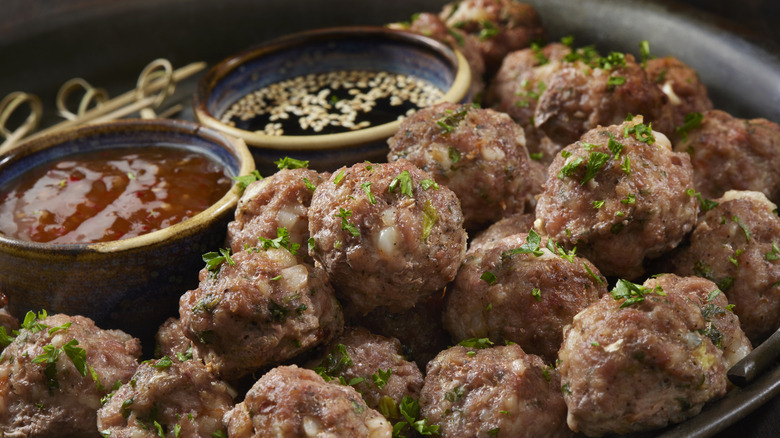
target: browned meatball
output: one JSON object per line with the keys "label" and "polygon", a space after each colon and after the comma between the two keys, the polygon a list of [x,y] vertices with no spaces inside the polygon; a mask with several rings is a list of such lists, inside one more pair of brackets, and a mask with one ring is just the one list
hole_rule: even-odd
{"label": "browned meatball", "polygon": [[548,136],[556,143],[566,145],[578,140],[586,131],[601,126],[619,124],[630,114],[640,114],[660,132],[668,132],[670,128],[668,123],[662,116],[665,97],[657,86],[648,79],[646,73],[630,54],[613,54],[608,58],[600,58],[598,62],[580,59],[570,62],[565,62],[547,79],[545,91],[539,96],[534,113],[534,125]]}
{"label": "browned meatball", "polygon": [[368,406],[379,411],[388,416],[389,414],[383,411],[388,404],[398,406],[405,396],[417,399],[423,384],[423,376],[416,364],[405,359],[403,355],[400,342],[394,338],[389,338],[371,333],[366,328],[355,327],[349,328],[329,345],[325,355],[312,363],[314,370],[326,379],[335,378],[355,388],[362,396]]}
{"label": "browned meatball", "polygon": [[197,352],[193,347],[192,341],[184,335],[181,319],[170,317],[159,327],[155,337],[156,344],[155,347],[155,356],[159,358],[165,356],[182,361],[196,357]]}
{"label": "browned meatball", "polygon": [[566,408],[560,390],[560,378],[556,371],[545,364],[539,357],[525,353],[518,344],[479,349],[456,346],[442,352],[428,365],[425,381],[420,399],[421,414],[431,422],[440,426],[439,432],[442,437],[478,437],[491,436],[512,438],[565,437],[574,436],[565,424]]}
{"label": "browned meatball", "polygon": [[470,251],[447,297],[443,319],[444,326],[452,335],[455,342],[470,338],[488,338],[499,344],[509,341],[519,344],[526,352],[541,356],[547,363],[554,363],[561,345],[563,327],[571,322],[576,314],[594,302],[607,291],[606,280],[590,262],[558,248],[553,242],[542,243],[538,234],[526,232],[507,237],[491,245]]}
{"label": "browned meatball", "polygon": [[697,224],[690,238],[690,245],[680,249],[672,260],[673,272],[682,275],[695,275],[715,281],[734,306],[734,311],[739,317],[743,329],[755,346],[780,327],[780,219],[775,212],[776,207],[761,192],[745,192],[731,191],[716,200],[719,204],[704,214]]}
{"label": "browned meatball", "polygon": [[531,213],[508,216],[491,225],[486,229],[475,236],[470,240],[467,252],[467,258],[471,252],[475,251],[479,248],[490,247],[505,238],[517,234],[526,233],[533,228],[535,220],[535,216],[532,211]]}
{"label": "browned meatball", "polygon": [[406,160],[399,160],[391,163],[381,164],[361,163],[338,170],[316,190],[309,211],[309,227],[313,242],[310,254],[323,266],[341,299],[358,312],[367,313],[382,305],[394,313],[409,309],[441,289],[454,278],[465,252],[466,236],[460,204],[455,194],[444,185],[435,185],[432,175],[421,170]]}
{"label": "browned meatball", "polygon": [[476,108],[468,104],[441,103],[421,110],[403,121],[396,134],[387,141],[390,147],[387,160],[392,161],[404,158],[433,175],[436,182],[447,186],[459,197],[466,229],[478,229],[508,215],[522,213],[533,208],[534,196],[541,191],[544,169],[539,163],[531,160],[525,146],[523,131],[508,115],[493,110]]}
{"label": "browned meatball", "polygon": [[369,407],[354,388],[336,383],[327,383],[313,371],[292,366],[283,366],[272,369],[256,382],[246,395],[245,399],[225,415],[223,420],[228,428],[228,435],[232,438],[348,437],[391,438],[392,426],[380,413]]}
{"label": "browned meatball", "polygon": [[258,246],[258,237],[269,239],[277,239],[279,228],[287,229],[290,241],[300,245],[302,255],[306,253],[305,249],[309,238],[307,213],[314,189],[328,177],[327,173],[322,174],[306,168],[283,169],[269,177],[252,183],[246,188],[237,205],[234,221],[228,223],[227,244],[235,254],[246,246]]}
{"label": "browned meatball", "polygon": [[544,31],[541,18],[536,10],[532,5],[519,2],[515,0],[464,0],[450,3],[444,6],[439,15],[449,27],[459,29],[479,39],[479,45],[489,76],[497,70],[507,53],[528,47],[531,43],[541,41],[544,37]]}
{"label": "browned meatball", "polygon": [[[684,125],[686,115],[696,112],[702,113],[713,108],[712,103],[709,99],[706,86],[700,81],[698,74],[694,69],[673,56],[662,57],[647,60],[645,70],[650,80],[658,85],[663,93],[667,96],[667,102],[665,106],[665,110],[670,118],[669,126],[675,129]],[[674,130],[664,133],[673,137],[676,143],[679,139]]]}
{"label": "browned meatball", "polygon": [[139,340],[119,330],[101,330],[89,318],[59,314],[45,317],[45,312],[37,316],[30,312],[14,341],[6,348],[0,360],[0,398],[2,405],[0,412],[0,435],[10,437],[84,437],[97,435],[96,414],[101,398],[107,394],[116,382],[126,383],[137,369],[141,348]]}
{"label": "browned meatball", "polygon": [[437,293],[412,308],[400,313],[393,313],[382,307],[377,308],[365,315],[358,312],[349,313],[350,308],[344,309],[348,314],[348,318],[352,325],[365,327],[374,333],[389,337],[397,338],[401,343],[404,354],[415,362],[421,370],[425,369],[426,364],[441,351],[451,345],[451,338],[442,325],[441,318],[443,310],[443,293]]}
{"label": "browned meatball", "polygon": [[713,110],[703,114],[700,124],[686,133],[688,138],[675,144],[675,151],[689,152],[693,166],[696,190],[707,198],[716,198],[722,196],[727,190],[749,190],[762,192],[772,201],[776,203],[780,201],[780,126],[765,119],[740,119],[718,110]]}
{"label": "browned meatball", "polygon": [[225,431],[222,421],[223,415],[233,407],[234,390],[226,383],[215,379],[202,363],[192,360],[181,362],[165,357],[161,359],[142,363],[131,379],[132,384],[125,384],[111,394],[109,399],[97,412],[97,426],[103,436],[109,436],[113,438],[155,438],[160,436],[183,437],[212,437],[216,433]]}
{"label": "browned meatball", "polygon": [[[712,341],[711,323],[705,315],[710,314],[701,306],[700,294],[689,295],[690,289],[680,285],[686,283],[668,275],[647,280],[642,286],[620,280],[613,291],[579,314],[564,332],[564,343],[559,353],[562,388],[568,409],[568,425],[572,430],[593,436],[644,431],[682,421],[699,413],[705,403],[724,396],[727,388],[727,363],[721,350]],[[717,308],[716,312],[729,312],[720,306],[726,302],[714,300],[708,303]],[[715,290],[715,285],[710,283],[708,290]]]}
{"label": "browned meatball", "polygon": [[554,73],[561,69],[565,58],[572,51],[568,46],[558,43],[553,43],[540,48],[530,48],[512,52],[506,56],[498,72],[491,82],[485,96],[485,105],[508,114],[524,128],[526,139],[526,146],[531,153],[542,154],[542,162],[549,163],[563,146],[556,143],[534,125],[534,115],[539,97],[547,88],[547,84]]}
{"label": "browned meatball", "polygon": [[404,29],[427,36],[454,47],[462,53],[469,64],[472,82],[471,94],[476,97],[483,91],[484,85],[485,66],[478,38],[459,29],[448,27],[437,14],[429,13],[420,13],[414,15],[411,22],[407,25],[392,24],[391,27]]}
{"label": "browned meatball", "polygon": [[320,269],[302,262],[285,249],[258,249],[242,251],[226,259],[214,269],[204,268],[200,273],[200,284],[198,288],[187,292],[181,297],[179,310],[183,332],[193,343],[198,355],[213,369],[217,376],[232,380],[248,374],[263,366],[282,362],[320,344],[326,343],[343,330],[343,314],[325,273]]}
{"label": "browned meatball", "polygon": [[538,226],[556,241],[569,248],[577,247],[579,253],[598,267],[602,274],[630,279],[639,277],[644,271],[643,262],[673,249],[693,227],[697,213],[695,200],[685,192],[693,186],[693,176],[688,154],[672,152],[668,139],[662,134],[650,130],[638,116],[620,125],[596,128],[583,135],[582,139],[563,150],[550,166],[544,191],[538,201],[536,213]]}

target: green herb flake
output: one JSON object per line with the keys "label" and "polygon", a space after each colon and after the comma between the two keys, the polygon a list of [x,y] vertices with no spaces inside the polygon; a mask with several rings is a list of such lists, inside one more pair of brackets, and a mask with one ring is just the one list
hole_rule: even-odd
{"label": "green herb flake", "polygon": [[692,197],[696,197],[696,198],[701,209],[705,212],[711,210],[719,205],[716,201],[708,200],[710,199],[703,198],[701,194],[693,189],[687,189],[686,194]]}
{"label": "green herb flake", "polygon": [[371,191],[370,187],[371,187],[372,183],[370,182],[365,182],[360,185],[366,194],[370,203],[372,204],[372,205],[377,203],[376,198]]}
{"label": "green herb flake", "polygon": [[440,186],[434,180],[425,178],[420,183],[420,184],[423,190],[426,191],[432,188],[432,189],[439,190]]}
{"label": "green herb flake", "polygon": [[675,130],[676,133],[681,135],[683,141],[687,141],[687,136],[690,131],[698,128],[703,120],[703,115],[699,112],[692,112],[685,115],[683,125],[676,127]]}
{"label": "green herb flake", "polygon": [[0,327],[0,347],[5,347],[9,345],[14,341],[15,337],[8,334],[6,331],[5,327]]}
{"label": "green herb flake", "polygon": [[480,279],[486,282],[491,285],[492,285],[497,281],[497,277],[496,276],[493,272],[489,271],[485,271],[480,277]]}
{"label": "green herb flake", "polygon": [[777,242],[773,240],[772,245],[772,250],[766,253],[765,256],[765,260],[770,261],[774,261],[780,259],[780,248],[778,248]]}
{"label": "green herb flake", "polygon": [[541,237],[534,229],[530,229],[526,239],[526,243],[517,248],[503,252],[502,257],[506,258],[516,254],[532,254],[537,257],[543,256],[544,252],[540,249],[541,241]]}
{"label": "green herb flake", "polygon": [[480,21],[481,29],[478,35],[479,40],[483,42],[493,38],[498,35],[500,30],[489,20]]}
{"label": "green herb flake", "polygon": [[572,173],[581,165],[585,158],[579,157],[567,161],[563,167],[562,167],[557,176],[560,179],[571,176]]}
{"label": "green herb flake", "polygon": [[356,226],[352,223],[348,221],[348,217],[352,216],[352,211],[349,209],[339,208],[339,214],[333,216],[341,218],[341,229],[347,231],[354,237],[360,237],[360,232]]}
{"label": "green herb flake", "polygon": [[289,231],[284,227],[279,227],[277,230],[277,237],[274,239],[269,239],[261,236],[257,237],[261,248],[265,250],[272,249],[279,249],[283,248],[288,250],[292,255],[297,255],[300,244],[291,241]]}
{"label": "green herb flake", "polygon": [[422,211],[423,215],[422,220],[422,228],[421,241],[425,241],[430,235],[433,228],[438,221],[439,217],[438,212],[429,199],[424,202]]}
{"label": "green herb flake", "polygon": [[592,271],[590,267],[587,263],[583,262],[583,265],[585,268],[590,277],[594,279],[600,284],[604,284],[604,281],[597,275]]}
{"label": "green herb flake", "polygon": [[623,150],[624,146],[616,140],[612,133],[609,133],[608,148],[614,157],[616,161],[619,160],[620,154]]}
{"label": "green herb flake", "polygon": [[610,91],[614,90],[615,87],[625,84],[626,80],[627,79],[623,76],[610,76],[607,80],[607,84],[609,92]]}
{"label": "green herb flake", "polygon": [[623,170],[626,175],[630,175],[631,169],[630,159],[628,155],[626,155],[623,162],[621,166],[622,171]]}
{"label": "green herb flake", "polygon": [[743,223],[740,220],[737,216],[732,216],[732,220],[737,223],[740,228],[741,228],[745,235],[747,242],[751,242],[750,241],[752,237],[752,234],[749,228]]}
{"label": "green herb flake", "polygon": [[595,176],[608,161],[610,157],[607,153],[595,152],[591,152],[586,166],[586,171],[581,183],[582,186],[595,177]]}
{"label": "green herb flake", "polygon": [[207,271],[211,273],[212,276],[216,276],[219,272],[222,264],[226,263],[231,266],[235,266],[235,263],[231,256],[231,250],[228,248],[222,248],[217,252],[209,252],[202,255],[202,259],[206,264]]}
{"label": "green herb flake", "polygon": [[531,295],[538,301],[541,302],[542,300],[541,294],[541,290],[538,288],[533,288]]}
{"label": "green herb flake", "polygon": [[232,178],[237,184],[240,189],[243,190],[250,184],[255,181],[263,180],[263,178],[258,170],[254,170],[249,174],[240,176],[232,177]]}
{"label": "green herb flake", "polygon": [[622,204],[631,205],[635,204],[636,202],[636,195],[634,194],[628,193],[630,194],[627,194],[626,198],[622,199],[621,202]]}
{"label": "green herb flake", "polygon": [[635,137],[638,141],[649,144],[653,144],[655,142],[655,138],[652,133],[652,127],[641,123],[632,126],[628,126],[624,128],[624,137],[628,138],[629,134],[635,134]]}
{"label": "green herb flake", "polygon": [[341,169],[335,176],[333,181],[334,183],[334,185],[339,185],[343,179],[345,175],[345,169]]}
{"label": "green herb flake", "polygon": [[372,380],[375,386],[380,390],[384,388],[392,374],[392,369],[388,368],[385,372],[380,367],[376,374],[372,374]]}
{"label": "green herb flake", "polygon": [[308,178],[304,177],[302,177],[302,179],[306,187],[312,192],[316,190],[316,185],[313,184]]}
{"label": "green herb flake", "polygon": [[649,41],[644,40],[639,43],[640,53],[641,64],[642,68],[646,68],[648,60],[653,58],[650,52],[650,46]]}
{"label": "green herb flake", "polygon": [[278,169],[288,169],[307,168],[309,164],[309,160],[300,160],[289,157],[285,157],[279,160],[274,161]]}
{"label": "green herb flake", "polygon": [[620,308],[624,308],[644,301],[646,295],[653,294],[665,296],[666,294],[659,285],[652,289],[650,289],[642,285],[636,284],[623,279],[619,279],[614,289],[610,293],[614,300],[624,299],[625,301],[621,303]]}
{"label": "green herb flake", "polygon": [[464,119],[469,109],[469,106],[465,105],[456,111],[450,110],[445,110],[444,115],[436,121],[437,125],[443,129],[442,134],[448,134],[454,131],[459,123]]}
{"label": "green herb flake", "polygon": [[602,208],[605,202],[604,200],[595,200],[597,201],[593,201],[592,206],[593,204],[594,208],[598,209]]}
{"label": "green herb flake", "polygon": [[448,157],[452,164],[456,164],[461,158],[461,152],[457,149],[449,146],[448,151]]}
{"label": "green herb flake", "polygon": [[411,176],[408,170],[404,170],[392,180],[387,190],[391,193],[397,190],[400,190],[401,194],[405,195],[409,197],[413,197],[413,186]]}
{"label": "green herb flake", "polygon": [[457,345],[468,348],[478,349],[482,349],[489,348],[495,344],[488,338],[472,338],[461,341]]}

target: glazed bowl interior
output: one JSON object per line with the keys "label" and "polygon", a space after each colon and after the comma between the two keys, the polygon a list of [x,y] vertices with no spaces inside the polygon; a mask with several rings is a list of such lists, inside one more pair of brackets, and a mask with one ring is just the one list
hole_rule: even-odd
{"label": "glazed bowl interior", "polygon": [[[230,189],[207,209],[179,223],[138,236],[108,242],[61,244],[26,241],[0,234],[0,291],[7,295],[11,314],[23,316],[26,311],[46,310],[50,313],[78,314],[90,317],[103,327],[122,329],[138,336],[148,335],[177,308],[178,296],[197,285],[199,270],[203,267],[202,254],[220,248],[224,243],[227,222],[231,219],[241,191],[233,184]],[[125,120],[76,128],[62,133],[30,140],[0,157],[0,189],[37,166],[83,152],[122,147],[169,146],[197,152],[217,163],[232,177],[249,173],[255,168],[252,156],[242,141],[190,122],[169,120]]]}
{"label": "glazed bowl interior", "polygon": [[227,59],[216,65],[202,78],[195,96],[195,116],[200,123],[244,139],[255,157],[258,168],[262,170],[270,161],[285,156],[311,160],[310,167],[320,170],[332,170],[339,166],[365,160],[383,160],[387,152],[386,140],[396,132],[400,124],[398,120],[349,132],[317,135],[266,135],[260,132],[240,129],[225,123],[222,118],[233,104],[256,90],[281,81],[305,75],[347,70],[362,70],[410,75],[428,82],[443,92],[442,101],[463,102],[469,99],[471,78],[468,64],[460,53],[430,38],[417,34],[380,27],[346,27],[309,31],[284,37],[245,51]]}

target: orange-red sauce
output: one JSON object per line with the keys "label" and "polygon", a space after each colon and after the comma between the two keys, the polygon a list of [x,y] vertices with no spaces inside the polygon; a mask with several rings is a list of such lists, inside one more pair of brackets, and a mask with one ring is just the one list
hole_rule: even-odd
{"label": "orange-red sauce", "polygon": [[233,184],[224,167],[204,155],[183,148],[159,146],[106,149],[69,156],[62,160],[40,165],[13,181],[0,191],[0,233],[22,240],[63,244],[111,241],[137,236],[167,227],[185,220],[208,208],[228,191]]}

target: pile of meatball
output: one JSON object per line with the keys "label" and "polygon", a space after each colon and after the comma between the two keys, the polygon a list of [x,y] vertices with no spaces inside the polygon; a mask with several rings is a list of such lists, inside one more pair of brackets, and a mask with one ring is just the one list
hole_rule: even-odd
{"label": "pile of meatball", "polygon": [[545,45],[541,19],[531,6],[510,0],[465,0],[446,5],[439,14],[421,13],[402,27],[437,38],[465,52],[482,105],[442,103],[410,115],[389,142],[387,163],[362,162],[330,171],[310,170],[304,161],[279,160],[279,172],[247,185],[228,229],[226,246],[205,255],[199,286],[181,295],[178,314],[158,328],[154,358],[141,362],[140,341],[118,330],[103,330],[85,317],[30,312],[19,320],[0,310],[0,435],[12,437],[358,437],[445,436],[514,437],[601,436],[656,430],[688,419],[730,391],[727,370],[780,327],[780,173],[780,126],[764,119],[742,120],[714,108],[695,71],[674,57],[653,58],[643,44],[639,59],[627,53],[602,54],[568,40]]}

